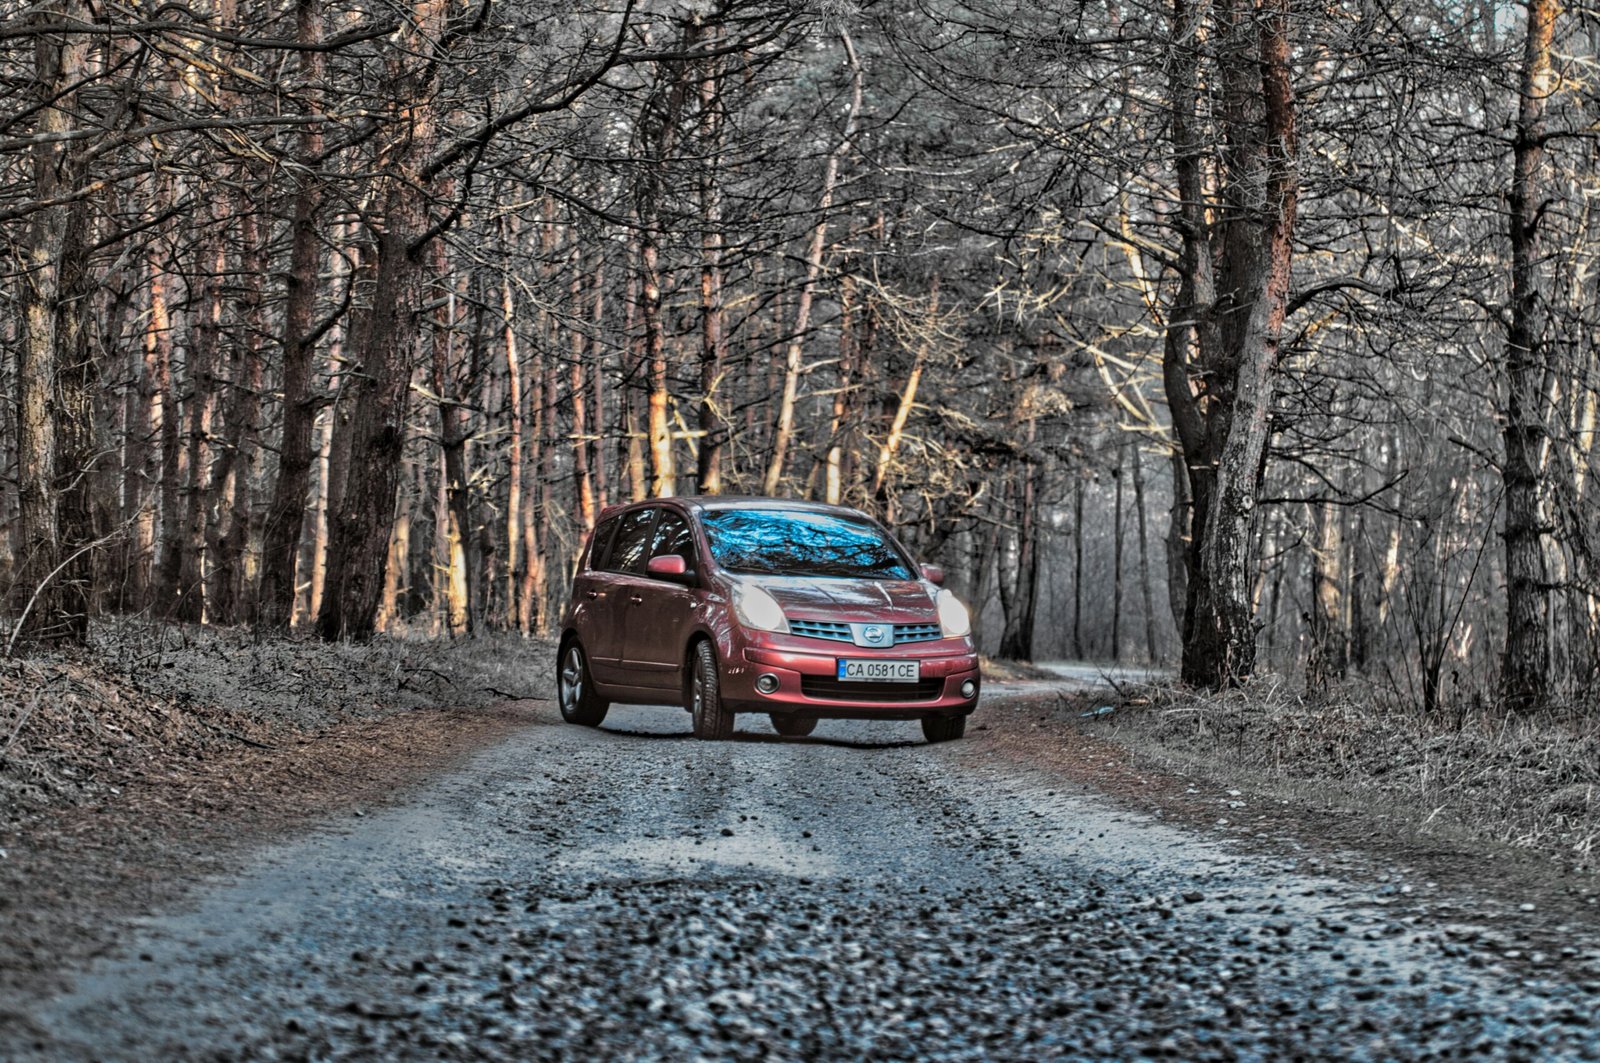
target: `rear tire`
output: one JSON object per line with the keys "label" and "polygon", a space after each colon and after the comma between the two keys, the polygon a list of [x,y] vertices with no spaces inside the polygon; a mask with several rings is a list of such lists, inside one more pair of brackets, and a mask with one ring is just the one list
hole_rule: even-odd
{"label": "rear tire", "polygon": [[770,714],[770,719],[773,727],[779,735],[794,737],[801,737],[810,735],[815,729],[818,722],[816,718],[807,718],[778,714]]}
{"label": "rear tire", "polygon": [[692,664],[687,706],[693,718],[693,732],[696,739],[719,740],[730,738],[734,729],[734,714],[725,705],[720,695],[720,676],[715,653],[708,640],[696,643]]}
{"label": "rear tire", "polygon": [[558,670],[558,701],[563,720],[583,726],[596,727],[602,723],[609,709],[609,702],[597,696],[587,667],[587,660],[580,643],[575,638],[562,649]]}
{"label": "rear tire", "polygon": [[921,723],[924,736],[929,743],[937,743],[959,739],[964,736],[967,718],[964,714],[959,716],[943,717],[930,716],[922,718]]}

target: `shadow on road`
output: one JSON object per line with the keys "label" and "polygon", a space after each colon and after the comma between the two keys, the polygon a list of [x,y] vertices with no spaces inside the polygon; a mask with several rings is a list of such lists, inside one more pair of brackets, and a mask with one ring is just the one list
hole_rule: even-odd
{"label": "shadow on road", "polygon": [[[888,749],[909,748],[923,743],[912,740],[889,740],[881,741],[837,738],[818,736],[793,737],[755,732],[736,731],[728,741],[761,744],[805,744],[854,749]],[[599,730],[605,733],[623,737],[659,740],[694,740],[692,732],[660,732],[601,726]]]}

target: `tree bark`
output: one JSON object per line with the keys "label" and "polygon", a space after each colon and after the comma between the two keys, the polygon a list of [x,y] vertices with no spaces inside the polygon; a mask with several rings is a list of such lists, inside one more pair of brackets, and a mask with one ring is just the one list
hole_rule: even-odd
{"label": "tree bark", "polygon": [[1113,541],[1113,602],[1111,634],[1112,638],[1111,655],[1113,662],[1121,662],[1121,630],[1123,598],[1124,508],[1124,494],[1121,463],[1121,451],[1119,448],[1117,465],[1112,472],[1114,488]]}
{"label": "tree bark", "polygon": [[516,309],[509,270],[501,276],[501,303],[503,348],[507,371],[508,480],[505,525],[507,559],[505,569],[506,622],[508,627],[525,633],[530,629],[524,596],[521,592],[520,576],[527,563],[522,556],[524,449],[523,431],[524,411],[521,362],[514,324]]}
{"label": "tree bark", "polygon": [[1149,540],[1141,452],[1136,442],[1131,448],[1131,466],[1135,508],[1137,519],[1140,553],[1139,561],[1141,594],[1144,613],[1144,630],[1146,646],[1146,662],[1153,664],[1159,658],[1156,616],[1153,601],[1152,574],[1149,553]]}
{"label": "tree bark", "polygon": [[[438,401],[442,469],[441,506],[435,516],[444,553],[438,560],[442,585],[443,621],[451,637],[474,634],[473,598],[474,578],[468,548],[470,521],[468,488],[470,476],[466,451],[470,430],[467,407],[459,393],[466,385],[455,363],[455,297],[452,291],[436,315],[432,334],[432,387]],[[442,243],[435,241],[431,253],[434,277],[444,278],[448,269]]]}
{"label": "tree bark", "polygon": [[1329,682],[1343,677],[1348,666],[1349,652],[1349,632],[1345,620],[1344,574],[1343,570],[1344,548],[1340,513],[1330,500],[1310,504],[1313,543],[1309,654],[1307,665],[1307,685],[1312,690],[1325,689]]}
{"label": "tree bark", "polygon": [[352,459],[330,525],[324,591],[316,622],[323,640],[368,639],[374,634],[399,481],[412,369],[419,359],[418,344],[423,331],[420,310],[424,302],[420,263],[412,244],[426,228],[425,208],[418,191],[407,182],[391,178],[384,209],[384,230],[376,239],[377,269],[371,304],[356,332],[358,372],[352,374],[347,389],[351,415],[343,427]]}
{"label": "tree bark", "polygon": [[704,228],[701,241],[700,297],[701,309],[700,395],[698,426],[701,433],[697,458],[697,490],[703,494],[719,494],[722,490],[722,451],[726,441],[727,430],[717,393],[722,377],[726,354],[722,265],[724,242],[719,181],[722,144],[722,119],[719,92],[720,60],[709,60],[700,84],[700,104],[706,144],[706,160],[700,171],[699,196]]}
{"label": "tree bark", "polygon": [[[574,249],[569,267],[572,275],[570,286],[570,311],[575,324],[570,330],[570,355],[568,403],[573,419],[571,441],[575,511],[585,532],[595,527],[596,507],[589,458],[590,453],[587,393],[585,383],[585,336],[580,324],[582,317],[583,275],[580,252]],[[599,344],[597,339],[593,349],[598,350]]]}
{"label": "tree bark", "polygon": [[849,34],[841,31],[840,37],[852,76],[852,96],[840,142],[826,159],[818,206],[818,218],[806,256],[806,275],[799,294],[791,336],[786,348],[782,389],[774,432],[772,454],[763,482],[764,493],[770,497],[778,494],[792,437],[799,378],[802,371],[803,346],[826,243],[826,236],[841,159],[852,145],[863,96],[862,70]]}
{"label": "tree bark", "polygon": [[1511,710],[1525,712],[1544,705],[1550,696],[1549,580],[1546,538],[1551,524],[1547,487],[1549,406],[1542,298],[1544,268],[1540,261],[1539,234],[1546,102],[1555,89],[1551,60],[1553,33],[1561,5],[1555,0],[1529,0],[1509,203],[1509,226],[1512,257],[1510,321],[1505,357],[1507,387],[1503,435],[1507,627],[1501,680],[1502,696]]}
{"label": "tree bark", "polygon": [[246,587],[244,557],[254,521],[252,464],[257,451],[263,371],[259,339],[264,332],[259,281],[266,272],[265,252],[261,245],[254,215],[241,210],[240,237],[243,246],[240,297],[246,334],[233,346],[229,401],[224,415],[224,437],[212,469],[207,495],[211,509],[207,548],[212,561],[211,583],[207,593],[208,612],[213,623],[237,624],[245,612]]}
{"label": "tree bark", "polygon": [[[1286,310],[1298,189],[1295,101],[1291,84],[1288,0],[1266,0],[1259,9],[1244,0],[1229,0],[1216,8],[1224,152],[1219,182],[1223,208],[1216,232],[1207,226],[1199,139],[1194,127],[1198,80],[1198,16],[1184,0],[1175,0],[1172,30],[1176,43],[1171,67],[1174,114],[1172,125],[1181,206],[1179,224],[1183,241],[1181,290],[1169,323],[1163,379],[1193,491],[1182,675],[1192,685],[1216,690],[1250,676],[1255,664],[1253,580],[1257,566],[1251,531],[1264,464],[1280,334]],[[1188,361],[1191,348],[1198,354],[1198,370]]]}
{"label": "tree bark", "polygon": [[[313,334],[320,255],[317,227],[322,192],[308,165],[323,151],[320,127],[314,122],[302,126],[296,152],[309,169],[301,174],[293,196],[289,269],[285,275],[286,297],[283,322],[281,430],[277,472],[264,524],[257,621],[264,630],[287,630],[293,618],[296,595],[296,569],[314,458],[313,438],[317,409],[312,390],[315,341]],[[297,37],[302,43],[315,44],[323,37],[321,0],[296,0]],[[312,47],[299,53],[299,74],[309,87],[321,83],[324,53]],[[314,115],[318,99],[313,89],[306,94]]]}
{"label": "tree bark", "polygon": [[[325,589],[317,620],[320,637],[330,641],[345,638],[366,640],[374,634],[399,483],[412,371],[418,364],[424,300],[423,272],[438,234],[429,227],[425,180],[419,171],[435,142],[434,99],[440,69],[436,61],[392,60],[389,89],[401,130],[391,171],[380,178],[383,230],[375,235],[376,273],[369,305],[356,332],[358,373],[352,373],[349,386],[351,409],[344,442],[351,458],[330,531]],[[443,0],[417,0],[402,52],[409,56],[427,56],[445,34],[447,7]]]}
{"label": "tree bark", "polygon": [[[87,269],[86,210],[82,200],[43,206],[33,212],[19,241],[21,342],[17,354],[17,459],[19,564],[14,579],[15,610],[25,610],[18,634],[26,640],[82,644],[87,640],[93,570],[88,548],[94,537],[90,466],[94,459],[92,387],[95,379],[82,312],[90,283]],[[81,162],[63,136],[72,129],[76,82],[83,74],[86,46],[70,34],[41,34],[34,38],[34,88],[39,141],[32,150],[33,197],[46,204],[80,181]],[[87,17],[80,0],[60,0],[33,13],[29,20],[43,25]]]}
{"label": "tree bark", "polygon": [[1000,658],[1026,661],[1031,660],[1036,616],[1038,571],[1038,466],[1028,462],[1017,473],[1017,558],[1014,588],[1005,611],[1005,622],[998,651]]}

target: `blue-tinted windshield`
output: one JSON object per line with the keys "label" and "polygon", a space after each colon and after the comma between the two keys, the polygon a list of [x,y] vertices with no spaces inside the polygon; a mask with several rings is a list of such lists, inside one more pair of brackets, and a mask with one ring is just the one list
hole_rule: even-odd
{"label": "blue-tinted windshield", "polygon": [[904,558],[880,531],[864,521],[832,514],[805,511],[728,509],[707,511],[702,519],[713,558],[719,566],[731,572],[769,575],[906,580],[915,578]]}

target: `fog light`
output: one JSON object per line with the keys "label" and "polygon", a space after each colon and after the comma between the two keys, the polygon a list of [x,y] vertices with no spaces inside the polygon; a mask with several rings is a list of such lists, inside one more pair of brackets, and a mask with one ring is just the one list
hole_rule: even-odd
{"label": "fog light", "polygon": [[974,680],[968,679],[963,682],[960,688],[961,696],[966,699],[971,699],[977,694],[977,685]]}
{"label": "fog light", "polygon": [[769,673],[760,675],[757,679],[755,684],[758,691],[764,694],[771,694],[777,691],[779,687],[779,681],[778,677]]}

